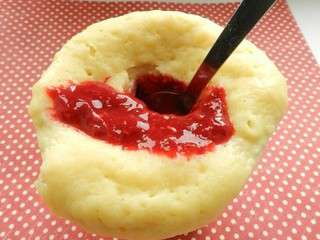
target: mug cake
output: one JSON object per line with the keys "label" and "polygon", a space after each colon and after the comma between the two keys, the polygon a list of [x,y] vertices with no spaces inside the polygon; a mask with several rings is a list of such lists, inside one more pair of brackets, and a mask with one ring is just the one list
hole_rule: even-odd
{"label": "mug cake", "polygon": [[173,11],[156,11],[136,12],[96,23],[71,38],[54,57],[53,61],[32,89],[33,96],[29,107],[29,111],[34,123],[43,160],[36,186],[40,195],[53,212],[74,222],[90,232],[105,236],[143,240],[162,239],[188,232],[211,222],[239,192],[253,169],[260,153],[285,111],[287,103],[287,93],[286,80],[265,53],[246,40],[242,42],[213,78],[189,114],[178,115],[174,113],[162,114],[154,111],[145,104],[144,97],[154,91],[173,88],[183,91],[222,30],[220,26],[200,16]]}

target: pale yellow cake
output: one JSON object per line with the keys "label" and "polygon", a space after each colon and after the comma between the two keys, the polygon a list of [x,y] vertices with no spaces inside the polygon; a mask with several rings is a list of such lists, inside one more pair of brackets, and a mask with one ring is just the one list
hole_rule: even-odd
{"label": "pale yellow cake", "polygon": [[134,79],[129,76],[130,69],[136,69],[152,66],[161,73],[189,82],[201,62],[221,31],[221,27],[210,21],[199,16],[171,11],[149,11],[132,13],[93,24],[67,42],[55,56],[51,64],[33,88],[33,95],[29,110],[36,128],[43,161],[36,185],[39,192],[48,206],[57,214],[73,221],[88,231],[104,236],[111,236],[134,240],[157,240],[188,232],[211,222],[239,192],[249,176],[264,145],[284,113],[287,105],[287,92],[286,81],[277,68],[263,52],[247,41],[242,42],[209,84],[223,87],[226,92],[226,98],[230,117],[236,132],[226,144],[217,145],[212,151],[190,157],[179,156],[174,159],[144,150],[135,151],[123,150],[121,146],[109,144],[91,137],[52,118],[49,111],[52,104],[46,93],[46,87],[67,84],[70,79],[76,82],[88,80],[104,81],[106,76],[110,76],[106,83],[121,91],[133,85]]}

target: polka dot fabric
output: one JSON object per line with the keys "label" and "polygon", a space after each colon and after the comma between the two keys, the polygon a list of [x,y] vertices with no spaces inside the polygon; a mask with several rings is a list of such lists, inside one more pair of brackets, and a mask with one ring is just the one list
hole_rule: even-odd
{"label": "polka dot fabric", "polygon": [[[0,239],[10,240],[71,239],[104,239],[98,236],[86,233],[69,221],[58,218],[51,213],[39,198],[32,184],[38,175],[41,159],[37,145],[35,133],[26,109],[31,97],[31,87],[39,78],[42,71],[46,68],[54,54],[67,39],[90,24],[100,20],[132,11],[152,9],[178,10],[201,15],[209,18],[220,24],[225,24],[238,4],[190,4],[143,2],[117,2],[101,3],[54,0],[0,0],[0,112]],[[172,238],[176,240],[244,239],[287,240],[299,239],[306,240],[320,239],[320,131],[320,69],[305,42],[285,2],[281,0],[254,30],[249,38],[270,56],[288,79],[289,89],[289,110],[268,145],[260,161],[244,189],[240,194],[211,225],[185,235]]]}

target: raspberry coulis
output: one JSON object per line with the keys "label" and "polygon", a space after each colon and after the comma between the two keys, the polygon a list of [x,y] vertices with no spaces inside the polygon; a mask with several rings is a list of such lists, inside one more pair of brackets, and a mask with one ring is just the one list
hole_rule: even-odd
{"label": "raspberry coulis", "polygon": [[136,93],[120,93],[104,83],[95,81],[88,81],[77,84],[70,82],[68,86],[63,86],[46,89],[53,104],[51,111],[54,118],[64,123],[72,126],[93,137],[115,145],[119,145],[128,150],[146,150],[171,157],[179,155],[189,156],[197,154],[201,154],[213,149],[215,145],[227,142],[234,133],[234,129],[228,115],[224,88],[208,87],[190,112],[186,115],[162,114],[150,110],[143,101],[144,94],[168,88],[184,91],[186,87],[183,83],[169,76],[153,75],[146,75],[136,80],[140,83]]}

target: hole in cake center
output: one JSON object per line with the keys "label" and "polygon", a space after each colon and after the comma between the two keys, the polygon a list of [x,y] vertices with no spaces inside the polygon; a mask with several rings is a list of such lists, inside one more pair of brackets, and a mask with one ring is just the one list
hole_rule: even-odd
{"label": "hole in cake center", "polygon": [[[184,115],[188,114],[188,113],[179,102],[176,96],[186,91],[187,86],[181,81],[175,79],[167,75],[155,74],[156,73],[151,73],[139,76],[135,81],[136,85],[135,90],[135,97],[143,101],[148,107],[150,109],[157,112],[162,113],[180,115]],[[155,94],[160,92],[168,92],[178,94],[176,95],[172,95],[172,97],[160,98]],[[155,107],[155,105],[160,105],[161,109]],[[154,102],[156,101],[165,101],[163,102]]]}
{"label": "hole in cake center", "polygon": [[[179,101],[177,101],[176,95],[172,95],[172,97],[166,98],[160,98],[155,93],[164,92],[168,92],[179,95],[186,91],[187,87],[185,83],[166,74],[162,74],[157,70],[155,65],[149,64],[144,64],[142,65],[136,66],[129,69],[128,70],[129,79],[135,83],[133,90],[135,97],[143,101],[147,105],[150,110],[161,113],[180,115],[185,115],[189,113],[183,108],[184,107],[179,105]],[[155,105],[161,105],[161,109],[155,107]],[[159,99],[165,102],[158,103]]]}

